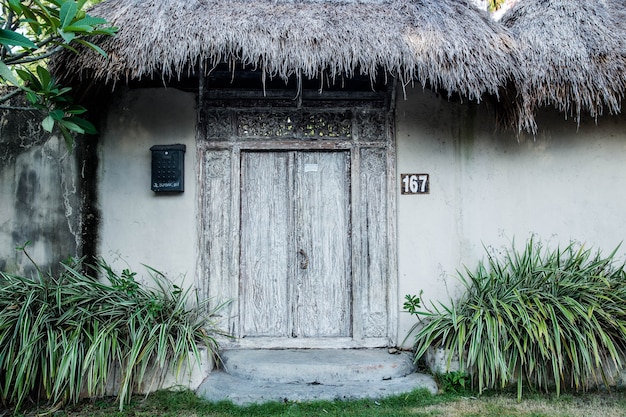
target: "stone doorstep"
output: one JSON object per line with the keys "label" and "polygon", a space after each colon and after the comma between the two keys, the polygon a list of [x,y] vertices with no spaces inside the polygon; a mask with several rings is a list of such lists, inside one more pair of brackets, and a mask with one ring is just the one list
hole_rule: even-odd
{"label": "stone doorstep", "polygon": [[[255,350],[239,349],[227,350],[220,353],[221,369],[214,369],[214,362],[207,353],[206,349],[202,347],[200,365],[191,357],[191,368],[184,362],[177,376],[171,371],[148,369],[143,384],[134,388],[134,393],[146,394],[157,389],[182,387],[194,390],[201,397],[214,402],[226,400],[238,405],[246,405],[271,401],[299,401],[361,399],[365,398],[376,399],[407,393],[419,388],[424,388],[435,394],[438,389],[432,376],[416,373],[411,354],[404,352],[390,354],[387,349],[315,349]],[[121,373],[114,371],[106,390],[108,395],[116,395],[119,388]]]}
{"label": "stone doorstep", "polygon": [[287,349],[285,350],[232,350],[222,352],[223,369],[213,371],[196,391],[199,396],[213,402],[227,400],[239,405],[243,405],[273,401],[298,401],[375,398],[376,399],[407,393],[419,388],[425,388],[435,395],[437,386],[432,376],[416,373],[409,353],[389,354],[386,349]]}
{"label": "stone doorstep", "polygon": [[346,382],[334,384],[296,384],[261,382],[241,379],[230,375],[221,370],[213,372],[201,385],[195,393],[200,397],[212,402],[228,401],[241,406],[256,404],[272,401],[283,402],[296,402],[322,400],[332,401],[336,400],[369,399],[379,399],[391,396],[405,394],[417,389],[426,389],[434,395],[439,391],[432,376],[423,374],[415,373],[399,378],[382,381],[368,381]]}
{"label": "stone doorstep", "polygon": [[400,352],[391,354],[385,349],[321,349],[245,350],[225,350],[221,355],[223,370],[233,376],[247,380],[263,381],[279,383],[330,383],[364,381],[379,381],[402,377],[415,372],[415,367],[410,354],[406,352]]}

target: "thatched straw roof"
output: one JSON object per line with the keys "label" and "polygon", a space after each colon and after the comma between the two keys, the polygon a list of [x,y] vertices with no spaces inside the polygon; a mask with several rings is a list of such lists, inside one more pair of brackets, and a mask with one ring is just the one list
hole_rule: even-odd
{"label": "thatched straw roof", "polygon": [[536,132],[535,114],[539,106],[552,106],[579,122],[581,114],[588,113],[594,118],[606,112],[615,113],[620,112],[621,100],[626,89],[626,32],[624,23],[619,20],[624,17],[624,0],[524,0],[519,2],[503,16],[501,21],[516,38],[522,58],[521,75],[515,82],[518,94],[516,127],[521,131]]}
{"label": "thatched straw roof", "polygon": [[81,55],[66,54],[54,66],[57,74],[71,78],[87,78],[102,82],[146,78],[158,74],[166,78],[178,76],[201,63],[206,72],[221,62],[241,62],[248,67],[262,70],[266,76],[286,78],[293,76],[312,78],[323,72],[328,76],[365,74],[374,78],[381,69],[406,82],[415,81],[435,89],[442,89],[473,99],[480,99],[484,93],[497,94],[498,90],[516,71],[516,64],[511,53],[515,48],[509,35],[483,11],[479,10],[464,0],[371,0],[367,1],[301,0],[106,0],[90,11],[91,15],[103,17],[120,28],[116,37],[100,39],[98,43],[109,55],[106,59],[92,52]]}

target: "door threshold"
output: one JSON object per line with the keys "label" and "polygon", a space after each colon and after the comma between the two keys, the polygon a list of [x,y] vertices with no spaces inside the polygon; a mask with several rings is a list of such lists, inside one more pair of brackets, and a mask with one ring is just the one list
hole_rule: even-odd
{"label": "door threshold", "polygon": [[219,343],[222,349],[347,349],[370,348],[385,348],[393,345],[388,338],[372,338],[360,339],[335,337],[331,338],[276,338],[254,337],[248,337],[246,338],[240,338],[220,339]]}

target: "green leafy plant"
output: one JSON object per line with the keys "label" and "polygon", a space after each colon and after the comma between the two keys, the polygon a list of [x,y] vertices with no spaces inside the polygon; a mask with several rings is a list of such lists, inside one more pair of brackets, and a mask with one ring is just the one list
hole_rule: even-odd
{"label": "green leafy plant", "polygon": [[419,296],[415,295],[411,295],[409,294],[405,295],[405,301],[403,305],[404,310],[414,315],[419,314],[421,306],[421,298],[423,294],[423,290]]}
{"label": "green leafy plant", "polygon": [[445,348],[449,357],[458,356],[462,370],[467,370],[474,387],[480,391],[501,388],[516,383],[519,399],[524,385],[546,390],[555,389],[557,396],[564,386],[579,390],[598,384],[610,385],[613,370],[622,368],[626,344],[626,277],[623,264],[616,264],[615,257],[617,248],[606,257],[579,244],[571,243],[563,249],[550,249],[531,238],[520,253],[513,245],[498,258],[488,252],[486,263],[480,262],[475,272],[468,269],[458,275],[466,290],[461,298],[447,305],[440,303],[413,313],[421,319],[414,325],[416,361],[432,346]]}
{"label": "green leafy plant", "polygon": [[[190,370],[192,358],[201,361],[199,346],[205,346],[210,355],[217,355],[218,346],[215,337],[220,333],[213,321],[215,312],[222,306],[209,310],[206,303],[193,300],[191,292],[172,285],[162,274],[152,274],[157,288],[148,288],[135,282],[135,274],[128,270],[118,274],[104,262],[93,266],[85,265],[79,260],[71,259],[63,263],[63,272],[58,276],[39,276],[32,279],[0,273],[0,400],[5,407],[11,406],[18,410],[28,400],[42,401],[53,404],[77,401],[83,395],[94,397],[105,395],[108,383],[119,382],[117,397],[121,409],[129,400],[134,388],[143,383],[148,369],[180,371],[184,363]],[[120,379],[112,382],[114,376]]]}
{"label": "green leafy plant", "polygon": [[454,371],[450,372],[442,373],[435,375],[435,376],[439,386],[442,391],[448,393],[461,393],[465,392],[469,389],[470,385],[470,376],[466,372],[460,371]]}
{"label": "green leafy plant", "polygon": [[[113,36],[117,29],[101,18],[91,16],[84,11],[88,5],[87,0],[34,0],[30,1],[10,0],[0,0],[0,82],[7,90],[0,100],[0,108],[10,110],[38,109],[46,113],[42,123],[44,130],[51,132],[56,125],[70,146],[72,142],[72,133],[85,134],[96,134],[95,126],[81,116],[86,112],[85,108],[74,103],[70,87],[60,85],[50,73],[47,68],[48,59],[64,49],[78,53],[78,46],[94,50],[101,54],[106,55],[104,51],[89,40],[94,36]],[[3,105],[20,93],[24,93],[30,106],[25,108],[17,106]]]}
{"label": "green leafy plant", "polygon": [[117,290],[122,291],[131,296],[135,295],[139,289],[139,284],[135,280],[136,272],[133,272],[128,269],[122,270],[121,276],[117,276],[110,268],[105,267],[108,273],[107,275],[110,282],[113,287]]}

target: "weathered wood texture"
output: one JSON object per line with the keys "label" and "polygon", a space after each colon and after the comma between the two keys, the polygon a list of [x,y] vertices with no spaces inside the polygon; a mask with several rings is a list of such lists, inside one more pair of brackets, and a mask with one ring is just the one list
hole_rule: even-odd
{"label": "weathered wood texture", "polygon": [[226,343],[236,346],[260,347],[358,347],[383,346],[395,343],[396,278],[392,183],[394,152],[390,113],[381,100],[371,107],[359,102],[350,108],[344,99],[340,110],[325,104],[303,108],[275,109],[270,99],[261,107],[241,107],[237,100],[217,102],[209,96],[200,109],[199,153],[202,157],[201,196],[202,227],[199,284],[206,297],[213,297],[216,303],[228,299],[234,301],[224,315],[224,327],[237,338]]}
{"label": "weathered wood texture", "polygon": [[361,256],[359,257],[361,276],[364,281],[360,283],[361,290],[359,294],[362,298],[362,309],[364,313],[364,337],[381,337],[386,336],[387,328],[387,315],[389,306],[381,302],[381,297],[388,293],[390,270],[388,265],[390,256],[394,254],[389,249],[389,237],[387,219],[389,214],[387,200],[383,197],[387,195],[386,178],[387,171],[386,162],[386,149],[361,149],[361,170],[360,168],[362,198],[358,209],[357,219],[361,222]]}
{"label": "weathered wood texture", "polygon": [[349,156],[348,152],[298,152],[296,156],[295,183],[296,222],[295,229],[297,246],[300,258],[292,303],[294,312],[294,337],[351,336],[351,315],[352,286],[351,271]]}
{"label": "weathered wood texture", "polygon": [[292,191],[290,174],[292,162],[287,154],[279,152],[259,153],[242,153],[241,174],[242,179],[241,208],[241,252],[240,296],[241,336],[269,336],[282,337],[289,336],[292,332],[290,301],[291,284],[296,271],[293,260],[297,255],[293,240]]}
{"label": "weathered wood texture", "polygon": [[240,296],[241,336],[305,337],[351,336],[351,264],[349,195],[349,154],[345,152],[241,152],[241,189]]}

